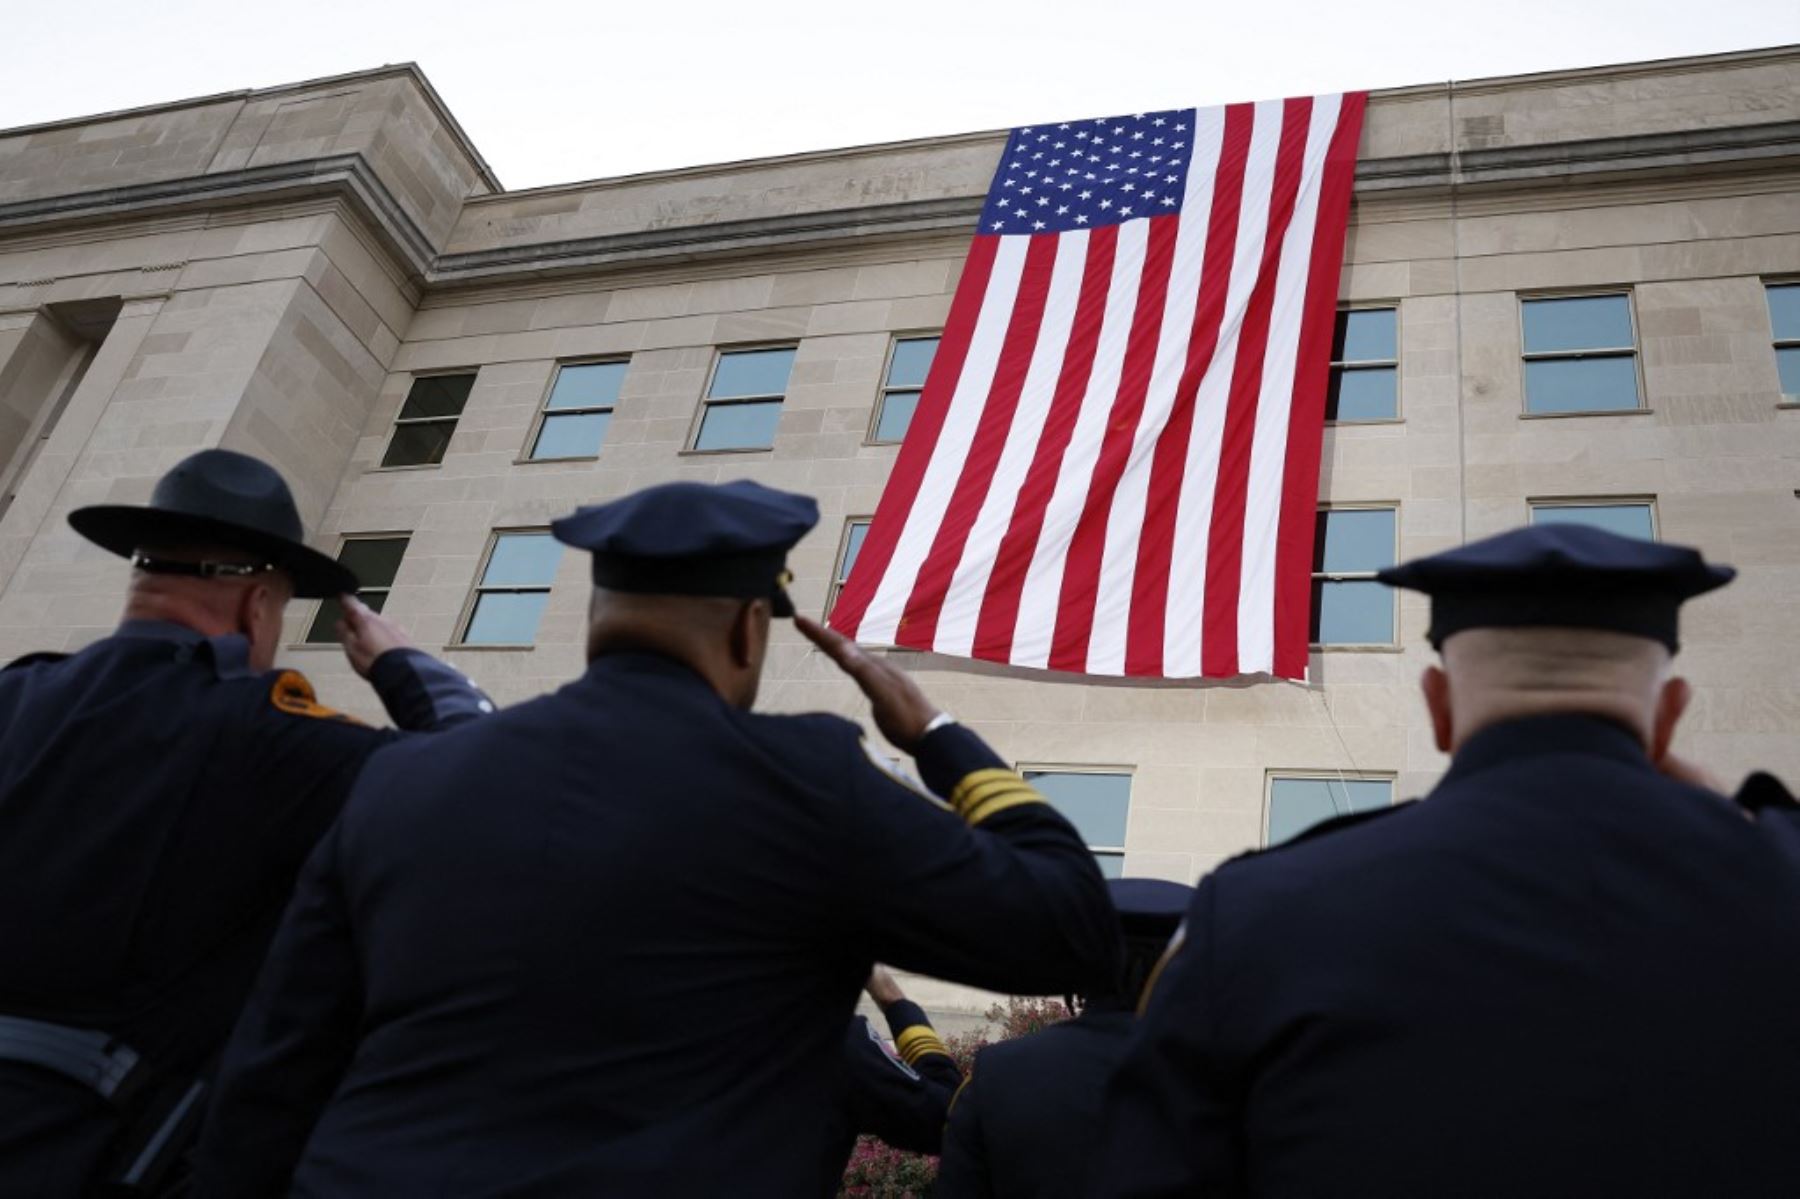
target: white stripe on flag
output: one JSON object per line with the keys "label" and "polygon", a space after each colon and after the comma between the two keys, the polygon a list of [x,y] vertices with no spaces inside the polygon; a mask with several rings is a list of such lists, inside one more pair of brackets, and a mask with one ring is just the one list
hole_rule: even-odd
{"label": "white stripe on flag", "polygon": [[1185,365],[1204,260],[1213,190],[1223,133],[1224,109],[1215,107],[1198,112],[1193,139],[1192,156],[1145,406],[1108,520],[1087,665],[1089,673],[1113,675],[1124,674],[1135,576],[1156,444],[1167,424]]}
{"label": "white stripe on flag", "polygon": [[1015,303],[1024,264],[1027,238],[1004,238],[999,245],[971,342],[940,435],[890,562],[857,630],[857,640],[875,644],[892,644],[916,580],[938,532],[960,476],[989,395]]}
{"label": "white stripe on flag", "polygon": [[1084,506],[1118,384],[1143,269],[1149,221],[1139,220],[1119,224],[1112,274],[1092,368],[1070,443],[1065,453],[1021,595],[1012,659],[1017,664],[1042,668],[1048,664],[1068,549]]}
{"label": "white stripe on flag", "polygon": [[1234,250],[1217,350],[1200,383],[1174,535],[1165,629],[1164,674],[1168,677],[1194,677],[1202,674],[1202,636],[1210,533],[1227,407],[1248,301],[1255,284],[1267,229],[1275,165],[1279,149],[1284,103],[1275,101],[1256,103]]}
{"label": "white stripe on flag", "polygon": [[1038,448],[1070,338],[1084,272],[1089,236],[1086,230],[1060,235],[1040,329],[1005,445],[942,606],[933,646],[940,652],[970,657],[982,605],[1002,539],[1009,529],[1020,490]]}
{"label": "white stripe on flag", "polygon": [[1274,592],[1277,538],[1299,338],[1310,272],[1314,230],[1326,156],[1337,126],[1342,96],[1328,95],[1314,99],[1299,192],[1289,230],[1281,250],[1247,483],[1238,618],[1239,673],[1272,672],[1274,660]]}

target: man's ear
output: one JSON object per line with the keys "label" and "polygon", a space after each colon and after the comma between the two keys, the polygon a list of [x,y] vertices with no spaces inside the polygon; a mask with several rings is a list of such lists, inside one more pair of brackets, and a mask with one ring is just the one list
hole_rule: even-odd
{"label": "man's ear", "polygon": [[1692,698],[1692,687],[1684,678],[1674,677],[1667,680],[1659,690],[1653,720],[1650,755],[1653,762],[1661,763],[1669,753],[1675,729]]}
{"label": "man's ear", "polygon": [[758,607],[765,602],[758,600],[750,600],[740,605],[730,627],[729,650],[732,665],[739,669],[748,669],[756,665],[759,660],[761,638],[766,627],[766,620],[759,618]]}
{"label": "man's ear", "polygon": [[1421,686],[1432,724],[1435,745],[1442,752],[1448,753],[1452,751],[1454,726],[1450,695],[1450,687],[1447,675],[1439,666],[1433,665],[1426,668],[1421,678]]}

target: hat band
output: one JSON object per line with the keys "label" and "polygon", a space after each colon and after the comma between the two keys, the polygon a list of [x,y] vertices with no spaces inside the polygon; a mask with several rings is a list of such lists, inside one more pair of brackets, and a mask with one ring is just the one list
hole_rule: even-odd
{"label": "hat band", "polygon": [[276,571],[277,565],[267,562],[256,564],[215,562],[211,561],[187,562],[153,558],[141,552],[134,552],[130,557],[131,566],[146,573],[206,578],[240,578]]}
{"label": "hat band", "polygon": [[1553,591],[1549,583],[1535,590],[1438,591],[1432,594],[1432,620],[1427,636],[1434,649],[1455,633],[1475,628],[1564,627],[1615,632],[1647,638],[1665,645],[1673,654],[1679,650],[1678,621],[1681,598],[1659,589],[1631,589],[1563,586]]}
{"label": "hat band", "polygon": [[771,598],[790,577],[785,570],[785,550],[673,558],[595,553],[592,560],[592,580],[597,586],[624,593],[701,596],[748,599]]}

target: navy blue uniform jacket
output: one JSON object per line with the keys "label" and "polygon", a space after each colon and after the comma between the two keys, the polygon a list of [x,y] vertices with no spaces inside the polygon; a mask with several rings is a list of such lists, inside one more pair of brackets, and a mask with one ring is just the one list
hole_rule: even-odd
{"label": "navy blue uniform jacket", "polygon": [[854,725],[831,716],[758,715],[731,707],[689,669],[653,654],[617,653],[599,657],[577,682],[425,746],[400,745],[375,756],[339,822],[310,862],[228,1056],[200,1153],[199,1192],[234,1199],[287,1192],[305,1196],[824,1195],[836,1188],[828,1163],[846,1025],[873,960],[999,990],[1041,993],[1114,967],[1116,930],[1100,874],[1076,831],[968,730],[948,725],[925,738],[916,755],[924,778],[948,803],[905,785],[879,766]]}
{"label": "navy blue uniform jacket", "polygon": [[[217,1056],[237,1016],[305,856],[342,807],[357,771],[373,751],[398,735],[358,724],[316,704],[305,678],[293,671],[254,672],[242,637],[207,638],[182,625],[130,622],[73,655],[31,655],[0,674],[0,1013],[109,1032],[134,1048],[165,1076],[192,1078]],[[0,1195],[60,1196],[77,1190],[117,1128],[112,1110],[81,1085],[34,1067],[0,1062]],[[370,679],[400,727],[430,730],[476,716],[488,700],[459,674],[416,650],[395,650],[377,660]]]}
{"label": "navy blue uniform jacket", "polygon": [[1631,733],[1600,719],[1569,715],[1512,721],[1471,736],[1430,798],[1226,864],[1203,882],[1109,1099],[1105,1155],[1091,1188],[1096,1195],[1662,1196],[1793,1196],[1800,1187],[1800,829],[1781,815],[1754,821],[1720,797],[1661,777]]}
{"label": "navy blue uniform jacket", "polygon": [[936,1195],[944,1199],[1043,1199],[1063,1196],[1078,1199],[1086,1194],[1085,1181],[1101,1131],[1102,1106],[1108,1082],[1125,1052],[1135,1022],[1133,1013],[1121,1004],[1105,1003],[1088,1007],[1074,1018],[1017,1039],[988,1045],[979,1051],[968,1079],[955,1099],[945,1134]]}

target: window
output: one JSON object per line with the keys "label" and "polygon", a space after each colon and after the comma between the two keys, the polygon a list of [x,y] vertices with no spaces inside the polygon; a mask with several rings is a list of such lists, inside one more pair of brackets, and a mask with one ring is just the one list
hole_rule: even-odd
{"label": "window", "polygon": [[1271,775],[1269,781],[1266,845],[1274,845],[1287,840],[1322,821],[1338,815],[1381,808],[1393,803],[1393,780],[1384,778],[1346,777],[1339,775]]}
{"label": "window", "polygon": [[1616,294],[1523,300],[1522,313],[1526,412],[1535,414],[1576,413],[1630,410],[1640,408],[1635,341],[1628,295]]}
{"label": "window", "polygon": [[847,522],[844,534],[838,553],[837,562],[825,610],[828,615],[839,592],[849,578],[871,523],[871,518],[853,518]]}
{"label": "window", "polygon": [[939,336],[897,338],[893,343],[884,384],[877,406],[871,440],[877,443],[897,443],[904,439],[940,341]]}
{"label": "window", "polygon": [[1318,512],[1315,536],[1311,640],[1316,645],[1386,645],[1394,643],[1394,605],[1392,589],[1374,579],[1375,572],[1396,562],[1396,509],[1388,508],[1335,508]]}
{"label": "window", "polygon": [[461,643],[475,645],[529,646],[534,641],[563,547],[546,531],[507,531],[496,532],[472,602]]}
{"label": "window", "polygon": [[[378,612],[382,611],[410,538],[405,535],[392,536],[358,536],[347,539],[338,552],[337,560],[355,573],[361,585],[356,594],[367,606]],[[320,604],[304,639],[306,643],[337,643],[336,625],[342,616],[342,607],[337,597],[326,597]]]}
{"label": "window", "polygon": [[1655,532],[1652,503],[1648,501],[1530,501],[1532,524],[1559,523],[1572,523],[1588,525],[1622,535],[1655,541]]}
{"label": "window", "polygon": [[596,457],[604,441],[628,363],[622,361],[563,365],[559,367],[529,454],[530,460],[546,460]]}
{"label": "window", "polygon": [[1025,780],[1038,789],[1075,828],[1094,853],[1103,874],[1109,878],[1121,878],[1130,793],[1131,775],[1125,772],[1021,768]]}
{"label": "window", "polygon": [[473,385],[475,374],[467,373],[415,378],[399,414],[387,449],[380,463],[381,467],[437,465],[441,462]]}
{"label": "window", "polygon": [[693,448],[698,451],[757,450],[772,448],[795,353],[794,347],[721,352],[702,410]]}
{"label": "window", "polygon": [[1327,421],[1347,422],[1394,420],[1398,418],[1397,359],[1397,308],[1391,307],[1349,309],[1338,312],[1333,344],[1326,412]]}
{"label": "window", "polygon": [[1800,283],[1769,284],[1765,290],[1770,313],[1781,393],[1786,401],[1800,403]]}

